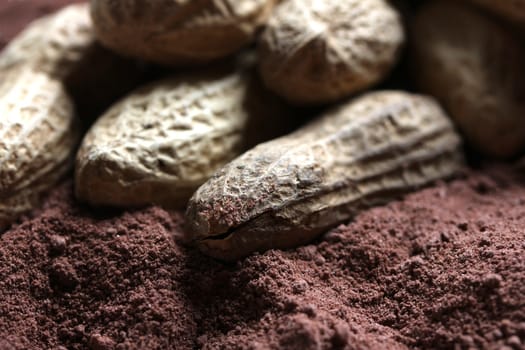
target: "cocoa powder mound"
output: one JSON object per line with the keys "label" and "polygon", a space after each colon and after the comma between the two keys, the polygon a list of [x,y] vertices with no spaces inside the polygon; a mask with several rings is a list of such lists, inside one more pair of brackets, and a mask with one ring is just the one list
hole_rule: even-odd
{"label": "cocoa powder mound", "polygon": [[181,229],[183,215],[155,207],[129,212],[98,212],[78,204],[73,199],[71,184],[63,184],[52,193],[41,210],[8,231],[0,239],[0,349],[52,348],[83,349],[196,349],[333,349],[492,348],[521,349],[525,343],[525,184],[515,170],[501,167],[467,175],[462,179],[418,192],[400,201],[362,213],[353,222],[331,231],[310,245],[287,251],[274,250],[228,265],[206,257],[183,243]]}
{"label": "cocoa powder mound", "polygon": [[27,220],[3,235],[0,250],[0,336],[4,346],[23,349],[32,348],[49,348],[61,345],[74,349],[90,347],[96,349],[113,349],[118,344],[125,348],[164,348],[177,343],[182,348],[190,348],[195,336],[195,323],[190,305],[179,281],[184,283],[183,273],[186,255],[173,240],[176,222],[164,211],[154,208],[132,213],[115,214],[114,218],[103,218],[74,205],[71,185],[65,185],[56,190],[46,202],[40,214],[34,220]]}

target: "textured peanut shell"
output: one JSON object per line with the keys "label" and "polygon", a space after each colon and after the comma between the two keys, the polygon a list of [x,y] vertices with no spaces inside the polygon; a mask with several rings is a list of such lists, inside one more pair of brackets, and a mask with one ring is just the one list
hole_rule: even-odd
{"label": "textured peanut shell", "polygon": [[525,24],[525,0],[469,0],[474,3],[510,21]]}
{"label": "textured peanut shell", "polygon": [[257,29],[265,22],[276,1],[275,0],[140,0],[116,1],[91,0],[91,13],[95,24],[97,35],[103,44],[119,53],[167,65],[186,65],[206,62],[232,54],[253,40]]}
{"label": "textured peanut shell", "polygon": [[274,99],[261,90],[250,72],[222,70],[211,72],[194,73],[161,81],[136,91],[115,105],[102,116],[87,134],[78,153],[76,165],[76,194],[78,198],[93,205],[124,207],[136,207],[153,203],[172,208],[183,208],[195,190],[219,168],[248,148],[262,141],[289,132],[291,124],[283,114],[287,111]]}
{"label": "textured peanut shell", "polygon": [[77,124],[74,117],[73,105],[60,83],[45,74],[28,69],[14,69],[0,77],[0,230],[4,229],[21,214],[34,208],[38,203],[39,197],[69,170],[72,164],[72,154],[78,140]]}
{"label": "textured peanut shell", "polygon": [[253,252],[276,248],[288,248],[306,243],[327,229],[347,220],[364,208],[383,203],[436,180],[452,176],[462,165],[461,141],[448,118],[433,99],[401,92],[387,91],[368,94],[331,110],[306,126],[291,134],[257,146],[239,157],[221,169],[194,194],[187,208],[188,235],[205,254],[225,260],[234,260]]}
{"label": "textured peanut shell", "polygon": [[425,92],[437,97],[443,104],[473,147],[490,156],[499,157],[509,157],[520,153],[525,147],[525,64],[525,48],[520,40],[500,25],[472,8],[457,2],[435,2],[425,6],[416,17],[412,32],[413,38],[412,50],[414,75],[421,89]]}
{"label": "textured peanut shell", "polygon": [[64,82],[75,101],[79,111],[83,112],[87,109],[91,109],[96,113],[112,101],[135,86],[140,80],[143,72],[135,63],[116,55],[99,45],[96,39],[87,3],[69,5],[54,13],[37,20],[30,24],[27,28],[14,38],[0,55],[0,72],[24,65],[30,65],[34,69],[45,73]]}
{"label": "textured peanut shell", "polygon": [[292,102],[300,104],[319,104],[335,101],[369,87],[383,79],[396,62],[404,39],[404,34],[400,16],[386,0],[288,0],[279,5],[269,19],[268,24],[259,41],[260,73],[267,86],[274,91]]}

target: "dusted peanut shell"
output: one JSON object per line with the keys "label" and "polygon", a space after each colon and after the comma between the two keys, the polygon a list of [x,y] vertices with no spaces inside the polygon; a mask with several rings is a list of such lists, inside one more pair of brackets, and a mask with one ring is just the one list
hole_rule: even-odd
{"label": "dusted peanut shell", "polygon": [[219,168],[248,148],[260,142],[289,131],[291,124],[283,114],[282,105],[262,90],[252,74],[247,71],[221,70],[193,73],[157,82],[132,93],[108,110],[97,122],[87,134],[77,156],[76,169],[76,194],[78,198],[93,205],[124,207],[136,207],[153,203],[172,208],[183,208],[194,191]]}
{"label": "dusted peanut shell", "polygon": [[363,209],[389,201],[416,188],[453,175],[462,165],[462,154],[460,140],[447,116],[432,98],[400,92],[387,91],[368,94],[328,111],[318,119],[291,134],[257,146],[234,160],[214,174],[212,178],[199,188],[190,201],[187,210],[188,235],[205,254],[224,260],[234,260],[253,252],[276,248],[289,248],[306,243],[327,229],[347,220]]}
{"label": "dusted peanut shell", "polygon": [[320,104],[334,101],[368,88],[384,78],[397,61],[400,49],[404,41],[404,34],[400,16],[386,0],[287,0],[277,7],[259,41],[260,73],[267,86],[274,91],[292,102],[300,104]]}
{"label": "dusted peanut shell", "polygon": [[122,54],[147,60],[166,65],[186,65],[206,62],[230,55],[252,41],[258,28],[265,22],[276,1],[276,0],[160,0],[153,1],[147,0],[112,1],[104,0],[91,0],[91,11],[98,37],[104,45]]}
{"label": "dusted peanut shell", "polygon": [[519,154],[525,147],[525,64],[525,47],[520,39],[493,20],[472,8],[458,2],[445,2],[432,2],[424,7],[415,19],[412,32],[412,49],[414,75],[420,88],[425,92],[438,98],[443,104],[473,147],[487,155],[497,157],[509,157]]}
{"label": "dusted peanut shell", "polygon": [[0,230],[4,229],[19,216],[35,207],[43,193],[54,185],[72,166],[72,154],[78,140],[78,132],[72,103],[63,88],[62,84],[45,74],[26,68],[11,70],[0,76]]}

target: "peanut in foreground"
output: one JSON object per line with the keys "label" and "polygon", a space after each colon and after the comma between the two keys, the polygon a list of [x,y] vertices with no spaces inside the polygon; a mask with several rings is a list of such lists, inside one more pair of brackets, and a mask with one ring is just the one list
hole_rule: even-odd
{"label": "peanut in foreground", "polygon": [[188,235],[204,253],[220,259],[235,260],[253,252],[276,248],[288,248],[307,243],[325,230],[351,218],[362,209],[384,203],[416,188],[453,175],[462,167],[461,141],[447,116],[433,99],[401,92],[388,91],[369,94],[333,109],[317,120],[289,135],[260,145],[242,155],[217,172],[211,179],[198,189],[190,201],[187,212]]}

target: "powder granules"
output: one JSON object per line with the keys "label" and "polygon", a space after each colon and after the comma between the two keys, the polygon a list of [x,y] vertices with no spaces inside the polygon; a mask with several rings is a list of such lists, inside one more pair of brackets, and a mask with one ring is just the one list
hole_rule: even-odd
{"label": "powder granules", "polygon": [[470,174],[464,179],[419,192],[402,201],[363,213],[352,223],[335,229],[313,244],[290,251],[272,251],[251,257],[232,265],[225,265],[203,256],[181,242],[181,216],[155,208],[129,212],[98,213],[74,203],[70,184],[63,184],[50,196],[41,212],[1,236],[0,257],[0,348],[136,349],[151,348],[317,349],[406,348],[499,347],[522,348],[525,343],[525,232],[525,186],[511,169],[492,169],[486,175]]}

